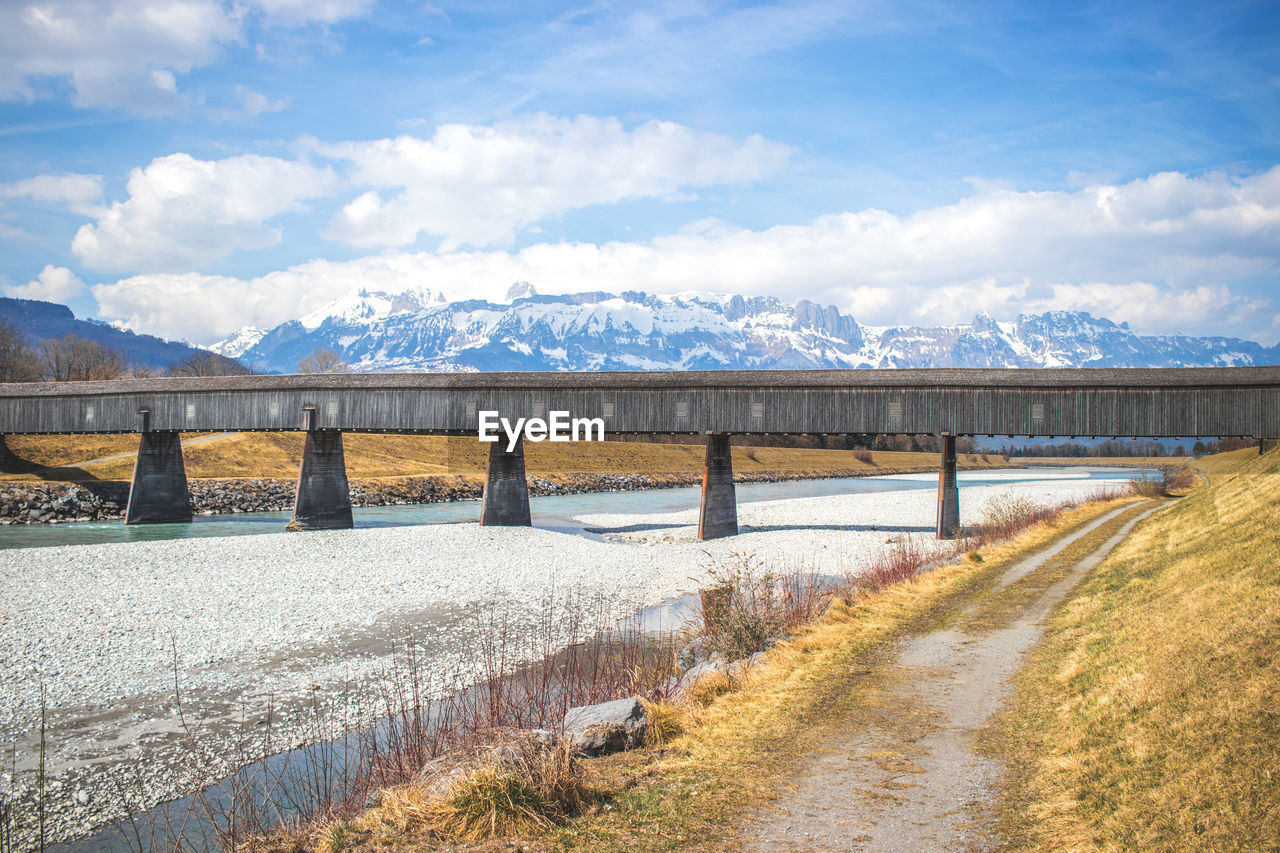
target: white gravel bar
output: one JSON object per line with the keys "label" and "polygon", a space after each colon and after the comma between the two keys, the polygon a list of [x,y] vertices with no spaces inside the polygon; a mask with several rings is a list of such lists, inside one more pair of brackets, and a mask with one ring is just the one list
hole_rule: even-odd
{"label": "white gravel bar", "polygon": [[[9,550],[0,552],[0,733],[18,740],[20,769],[35,758],[22,754],[39,725],[41,684],[49,716],[49,765],[68,776],[63,791],[94,790],[93,769],[129,757],[152,764],[139,730],[160,731],[177,719],[172,701],[175,680],[191,694],[250,701],[269,696],[279,703],[371,675],[387,663],[387,646],[412,634],[427,640],[433,657],[425,664],[455,678],[466,666],[467,619],[498,605],[519,621],[535,622],[553,596],[575,595],[609,603],[597,615],[610,620],[698,588],[710,563],[747,551],[774,568],[854,573],[893,537],[912,536],[932,547],[936,493],[924,489],[748,503],[739,506],[741,536],[708,542],[695,540],[696,509],[666,514],[584,516],[579,519],[606,540],[536,529],[453,524]],[[961,485],[962,522],[976,523],[990,498],[1011,493],[1051,504],[1088,495],[1101,486],[1073,468],[1036,471],[1038,482],[975,486]],[[82,830],[111,811],[83,802],[68,810],[59,834]],[[1027,479],[1028,471],[983,472],[982,478]],[[156,798],[173,794],[174,783],[157,784]]]}

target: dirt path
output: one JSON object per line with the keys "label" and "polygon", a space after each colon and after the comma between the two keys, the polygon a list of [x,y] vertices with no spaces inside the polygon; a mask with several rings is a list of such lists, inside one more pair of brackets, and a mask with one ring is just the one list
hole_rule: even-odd
{"label": "dirt path", "polygon": [[[886,675],[883,688],[874,694],[864,719],[813,755],[790,793],[770,812],[759,815],[760,825],[743,834],[756,840],[745,848],[757,851],[899,851],[980,850],[995,847],[990,810],[1000,776],[1000,764],[975,752],[974,736],[1008,695],[1010,679],[1042,634],[1044,617],[1143,519],[1160,508],[1157,504],[1124,522],[1116,534],[997,630],[967,633],[963,624],[904,641]],[[1012,566],[1001,579],[1002,589],[1033,572],[1075,542],[1134,507],[1124,507],[1099,518],[1079,532]]]}

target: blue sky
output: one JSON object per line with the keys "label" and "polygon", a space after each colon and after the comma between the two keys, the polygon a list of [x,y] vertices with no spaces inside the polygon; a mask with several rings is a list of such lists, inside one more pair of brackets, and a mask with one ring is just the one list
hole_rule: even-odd
{"label": "blue sky", "polygon": [[832,303],[866,323],[961,322],[983,309],[1004,320],[1026,311],[1079,308],[1143,330],[1280,339],[1280,12],[1273,3],[665,3],[395,3],[388,0],[19,0],[0,7],[0,292],[69,302],[79,313],[207,344],[246,324],[270,326],[320,306],[353,287],[429,286],[451,297],[500,297],[514,280],[530,280],[544,293],[584,289],[735,292]]}

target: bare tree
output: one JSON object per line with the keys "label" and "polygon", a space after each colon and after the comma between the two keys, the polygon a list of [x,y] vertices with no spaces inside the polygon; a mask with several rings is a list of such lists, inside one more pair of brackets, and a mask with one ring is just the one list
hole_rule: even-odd
{"label": "bare tree", "polygon": [[351,367],[343,358],[341,354],[331,349],[318,349],[311,354],[300,360],[298,367],[299,373],[305,374],[334,373],[347,373],[351,371]]}
{"label": "bare tree", "polygon": [[40,360],[45,378],[54,381],[110,380],[120,378],[127,368],[127,360],[122,352],[93,340],[83,338],[70,333],[61,338],[47,339],[40,344]]}
{"label": "bare tree", "polygon": [[169,374],[173,376],[194,377],[205,377],[239,375],[247,375],[253,372],[239,361],[211,352],[202,352],[194,353],[169,367]]}
{"label": "bare tree", "polygon": [[40,367],[37,355],[27,344],[20,327],[8,319],[0,319],[0,382],[19,382],[40,381]]}

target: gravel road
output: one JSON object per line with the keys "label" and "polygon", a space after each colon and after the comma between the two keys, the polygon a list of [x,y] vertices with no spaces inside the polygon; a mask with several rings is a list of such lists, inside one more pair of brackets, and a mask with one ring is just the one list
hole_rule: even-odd
{"label": "gravel road", "polygon": [[[127,760],[147,774],[146,801],[169,799],[184,785],[175,682],[181,687],[186,714],[211,722],[249,719],[269,703],[286,712],[320,696],[334,699],[388,665],[394,645],[411,636],[425,644],[432,676],[441,689],[469,676],[476,631],[495,608],[530,631],[553,599],[576,596],[595,602],[591,615],[603,623],[696,588],[710,564],[747,551],[775,567],[853,573],[891,537],[914,536],[932,544],[933,491],[920,490],[750,503],[739,507],[742,536],[706,543],[695,540],[696,510],[658,515],[590,515],[579,519],[604,535],[604,541],[545,530],[455,524],[0,551],[0,734],[16,743],[18,779],[0,770],[0,788],[30,795],[30,770],[36,761],[42,685],[47,712],[47,761],[52,773],[52,838],[73,837],[121,813],[104,771]],[[1015,493],[1051,503],[1086,494],[1099,486],[1068,470],[1038,472],[1041,482],[962,488],[962,521],[973,523],[994,495]],[[309,729],[300,724],[279,736],[282,745],[307,741]],[[1025,480],[1027,471],[983,472],[982,476]]]}

